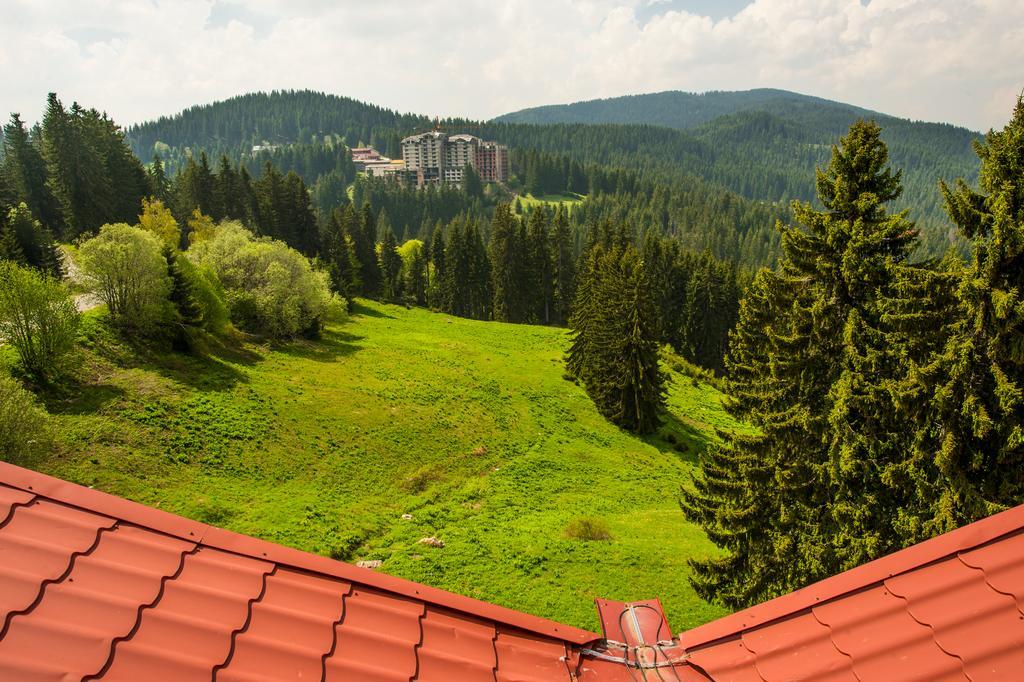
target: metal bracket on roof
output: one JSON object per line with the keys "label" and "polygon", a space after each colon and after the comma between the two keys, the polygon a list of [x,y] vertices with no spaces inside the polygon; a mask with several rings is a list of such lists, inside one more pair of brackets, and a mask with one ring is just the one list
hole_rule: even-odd
{"label": "metal bracket on roof", "polygon": [[659,600],[655,599],[630,603],[601,600],[596,601],[603,628],[604,638],[594,646],[580,649],[582,657],[621,664],[631,670],[639,671],[642,680],[666,680],[660,669],[673,668],[687,660],[688,655],[673,637]]}

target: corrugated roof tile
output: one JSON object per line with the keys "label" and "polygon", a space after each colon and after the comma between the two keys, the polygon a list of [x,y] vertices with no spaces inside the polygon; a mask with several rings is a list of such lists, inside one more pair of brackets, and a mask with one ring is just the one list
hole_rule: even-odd
{"label": "corrugated roof tile", "polygon": [[1024,622],[1012,596],[995,591],[986,583],[984,571],[970,567],[955,557],[887,580],[886,585],[893,593],[906,599],[908,610],[915,620],[930,627],[936,642],[942,650],[962,661],[964,670],[971,680],[1006,680],[1024,670]]}
{"label": "corrugated roof tile", "polygon": [[915,621],[907,610],[905,600],[890,593],[884,585],[877,585],[832,602],[815,607],[813,611],[817,619],[830,628],[832,641],[838,649],[849,656],[855,673],[863,680],[887,679],[914,680],[963,680],[963,675],[959,660],[949,656],[938,647],[929,628]]}
{"label": "corrugated roof tile", "polygon": [[0,636],[4,635],[13,615],[29,610],[35,603],[48,583],[58,580],[70,570],[76,557],[87,552],[97,544],[101,530],[111,528],[116,522],[112,519],[44,500],[13,508],[8,520],[0,529],[0,601]]}
{"label": "corrugated roof tile", "polygon": [[246,630],[237,636],[231,658],[227,666],[218,671],[216,679],[234,682],[256,681],[320,680],[324,657],[330,652],[333,642],[333,625],[342,617],[343,601],[352,587],[347,583],[283,568],[268,578],[266,593],[253,607],[251,620]]}
{"label": "corrugated roof tile", "polygon": [[840,682],[857,681],[851,666],[851,659],[836,648],[831,639],[829,628],[818,621],[812,613],[806,612],[745,632],[742,636],[743,645],[755,655],[757,672],[767,681],[801,679],[811,679]]}
{"label": "corrugated roof tile", "polygon": [[33,661],[43,661],[79,678],[98,672],[107,660],[113,640],[128,634],[136,622],[141,605],[152,602],[159,594],[162,580],[177,571],[184,552],[192,548],[193,544],[130,526],[120,526],[102,534],[96,547],[90,554],[79,557],[70,573],[63,580],[47,585],[35,608],[23,615],[13,617],[5,635],[0,641],[0,660],[10,663],[17,661],[29,667]]}
{"label": "corrugated roof tile", "polygon": [[34,498],[34,494],[4,485],[0,485],[0,527],[4,524],[13,509],[17,505],[25,505]]}
{"label": "corrugated roof tile", "polygon": [[228,659],[235,633],[243,628],[249,620],[252,602],[258,600],[263,592],[266,576],[275,568],[273,564],[212,549],[203,548],[186,556],[180,575],[166,583],[163,593],[153,606],[142,610],[137,630],[128,639],[117,642],[110,666],[100,677],[105,680],[160,682],[165,681],[209,680],[214,668]]}
{"label": "corrugated roof tile", "polygon": [[335,626],[335,644],[332,652],[325,662],[326,680],[378,679],[383,680],[411,679],[417,670],[417,649],[422,637],[420,621],[425,612],[425,605],[419,601],[398,597],[364,587],[358,587],[346,598],[341,622]]}
{"label": "corrugated roof tile", "polygon": [[1024,615],[1024,563],[1021,559],[1024,555],[1024,533],[1016,533],[997,542],[987,544],[971,550],[960,553],[960,558],[966,565],[983,571],[986,581],[995,590],[1014,597],[1019,611]]}
{"label": "corrugated roof tile", "polygon": [[[1024,506],[685,633],[660,653],[678,666],[641,670],[623,665],[624,650],[588,632],[211,527],[0,463],[0,680],[27,682],[83,679],[265,682],[312,679],[382,681],[622,682],[643,679],[752,681],[806,679],[957,680],[1024,680]],[[639,629],[660,640],[660,629]]]}
{"label": "corrugated roof tile", "polygon": [[444,682],[448,680],[458,680],[466,682],[493,682],[497,662],[494,644],[497,633],[494,624],[468,619],[464,616],[444,612],[436,608],[428,606],[422,622],[423,640],[418,650],[419,667],[417,673],[417,679],[423,682]]}
{"label": "corrugated roof tile", "polygon": [[565,661],[568,653],[564,644],[547,639],[499,628],[495,643],[498,666],[496,682],[553,682],[557,680],[570,680],[569,669]]}
{"label": "corrugated roof tile", "polygon": [[735,682],[764,682],[764,678],[757,671],[756,663],[757,659],[754,653],[747,649],[739,635],[730,639],[717,642],[713,645],[700,648],[689,652],[690,661],[714,680],[731,680]]}

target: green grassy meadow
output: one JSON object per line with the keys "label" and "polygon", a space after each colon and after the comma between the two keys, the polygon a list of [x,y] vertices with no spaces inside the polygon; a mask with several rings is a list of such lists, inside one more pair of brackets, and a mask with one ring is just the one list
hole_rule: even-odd
{"label": "green grassy meadow", "polygon": [[563,206],[570,210],[576,205],[581,203],[586,195],[574,194],[553,194],[537,196],[527,193],[518,195],[518,199],[523,209],[528,209],[533,207],[542,205],[555,206]]}
{"label": "green grassy meadow", "polygon": [[[322,339],[267,346],[244,342],[212,349],[206,358],[127,347],[101,322],[102,308],[86,313],[81,384],[45,401],[56,422],[58,449],[50,459],[32,464],[42,471],[202,521],[348,561],[381,559],[382,571],[589,629],[599,628],[593,598],[634,599],[661,597],[674,629],[688,628],[725,612],[698,599],[687,583],[687,560],[717,551],[698,529],[684,520],[677,503],[677,491],[695,472],[697,452],[715,438],[714,430],[738,428],[721,407],[721,394],[671,368],[670,419],[660,435],[641,440],[610,425],[596,411],[582,389],[562,377],[566,330],[466,320],[421,310],[362,301],[348,321],[330,326]],[[565,535],[571,520],[585,517],[606,523],[612,539],[588,542]],[[417,543],[430,535],[443,540],[443,549]]]}

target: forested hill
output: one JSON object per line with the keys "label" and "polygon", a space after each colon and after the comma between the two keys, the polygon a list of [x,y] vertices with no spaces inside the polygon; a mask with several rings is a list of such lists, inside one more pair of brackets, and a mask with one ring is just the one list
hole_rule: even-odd
{"label": "forested hill", "polygon": [[[940,256],[951,244],[952,230],[936,188],[939,179],[977,180],[977,160],[970,146],[977,134],[950,125],[913,122],[826,100],[775,90],[758,90],[740,93],[664,93],[569,105],[553,110],[572,113],[584,122],[516,123],[516,114],[486,123],[452,120],[442,122],[446,129],[468,131],[509,144],[513,149],[514,186],[535,194],[619,192],[620,183],[593,185],[594,172],[587,186],[570,181],[572,173],[556,173],[547,181],[530,183],[531,168],[563,167],[570,162],[602,166],[604,177],[616,169],[641,170],[650,187],[701,184],[705,193],[723,189],[754,202],[785,206],[792,199],[814,201],[814,169],[827,161],[831,146],[858,116],[872,116],[880,122],[895,167],[903,169],[904,193],[895,206],[910,209],[924,236],[922,255]],[[427,117],[395,112],[347,98],[307,91],[285,91],[244,95],[129,128],[126,137],[136,154],[147,162],[157,151],[172,175],[192,150],[204,149],[212,160],[221,154],[258,168],[267,160],[298,171],[311,186],[329,169],[338,169],[331,196],[340,197],[344,189],[339,180],[350,181],[344,147],[370,143],[390,156],[399,156],[399,138],[432,124]],[[713,246],[706,237],[692,243],[713,248],[717,256],[747,261],[751,265],[769,264],[773,247],[755,249],[761,256],[741,256],[738,250]],[[754,229],[764,244],[775,243],[772,225],[743,225],[740,234]],[[528,155],[533,151],[550,156],[550,162],[533,163]],[[265,144],[282,146],[256,155],[251,147]],[[682,226],[683,231],[700,232],[705,226]],[[679,224],[671,215],[660,222]]]}
{"label": "forested hill", "polygon": [[614,123],[625,124],[642,123],[679,129],[691,129],[720,117],[748,110],[763,110],[776,112],[799,105],[811,105],[822,111],[831,109],[863,116],[877,116],[876,112],[819,98],[777,89],[756,89],[745,91],[713,91],[705,93],[694,93],[671,91],[583,101],[569,104],[548,105],[524,109],[497,117],[496,121],[511,123],[545,124],[564,123]]}
{"label": "forested hill", "polygon": [[659,126],[675,129],[692,144],[690,158],[680,158],[686,169],[748,198],[773,201],[796,199],[812,200],[814,168],[826,163],[832,144],[859,118],[872,118],[880,124],[895,167],[904,169],[905,194],[897,206],[912,208],[912,217],[921,223],[929,253],[940,253],[948,244],[948,225],[936,188],[938,180],[962,177],[974,182],[977,162],[971,143],[982,136],[967,129],[947,124],[912,121],[833,101],[780,90],[762,89],[738,92],[713,92],[697,94],[674,91],[531,108],[497,117],[496,123],[531,124],[541,127],[587,125]]}
{"label": "forested hill", "polygon": [[382,147],[386,145],[376,139],[379,132],[421,127],[430,123],[426,117],[404,114],[349,98],[310,91],[272,91],[246,94],[210,104],[193,106],[175,115],[132,126],[126,130],[126,138],[135,153],[145,161],[159,148],[201,147],[210,151],[226,151],[254,145],[268,145],[311,142],[328,134],[339,135],[352,144],[361,140],[377,142]]}

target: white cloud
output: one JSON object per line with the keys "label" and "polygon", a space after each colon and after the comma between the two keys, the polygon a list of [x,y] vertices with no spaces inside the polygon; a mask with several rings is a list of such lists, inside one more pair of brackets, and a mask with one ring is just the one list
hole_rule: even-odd
{"label": "white cloud", "polygon": [[778,87],[835,99],[911,118],[948,121],[980,129],[1003,125],[1024,82],[1024,4],[1016,0],[793,0],[757,0],[720,21],[685,10],[686,2],[658,2],[651,15],[651,0],[531,0],[402,1],[250,0],[244,3],[203,0],[148,2],[103,0],[7,1],[0,31],[0,112],[17,110],[31,120],[40,116],[47,91],[108,111],[118,122],[131,123],[255,89],[312,88],[347,95],[405,111],[487,117],[527,106],[670,89],[694,90]]}

